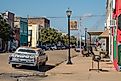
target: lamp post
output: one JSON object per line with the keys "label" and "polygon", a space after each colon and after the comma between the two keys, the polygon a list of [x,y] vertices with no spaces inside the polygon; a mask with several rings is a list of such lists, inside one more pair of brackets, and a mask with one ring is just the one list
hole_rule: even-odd
{"label": "lamp post", "polygon": [[86,46],[87,48],[86,38],[87,28],[85,28],[85,51],[87,50]]}
{"label": "lamp post", "polygon": [[68,36],[69,44],[68,48],[69,46],[68,55],[68,60],[67,64],[72,64],[71,60],[70,51],[70,17],[72,13],[72,12],[68,7],[68,11],[67,9],[66,14],[68,18]]}

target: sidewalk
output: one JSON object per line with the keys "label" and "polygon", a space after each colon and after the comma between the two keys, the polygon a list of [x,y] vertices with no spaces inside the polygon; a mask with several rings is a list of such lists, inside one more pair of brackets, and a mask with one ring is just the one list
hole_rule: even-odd
{"label": "sidewalk", "polygon": [[[48,71],[46,74],[47,76],[48,74],[48,77],[41,79],[44,81],[121,81],[121,73],[114,70],[113,65],[109,63],[105,62],[100,62],[100,68],[104,70],[99,72],[99,73],[96,71],[89,71],[89,70],[91,67],[92,60],[91,59],[93,58],[89,57],[82,57],[81,55],[77,55],[79,56],[72,58],[72,63],[74,64],[70,65],[65,64],[68,62],[65,62],[61,64],[53,69]],[[94,65],[98,66],[97,65],[96,62]]]}

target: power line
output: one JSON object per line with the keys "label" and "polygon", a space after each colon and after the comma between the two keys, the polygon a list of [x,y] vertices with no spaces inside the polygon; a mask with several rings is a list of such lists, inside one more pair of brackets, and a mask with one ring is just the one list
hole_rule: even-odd
{"label": "power line", "polygon": [[[84,15],[86,16],[73,16],[70,18],[78,18],[91,17],[102,17],[100,16],[105,17],[105,15],[86,15],[88,16]],[[68,18],[66,17],[61,17],[63,16],[58,17],[60,16],[54,17],[55,16],[51,17],[48,16],[48,17],[45,18]]]}

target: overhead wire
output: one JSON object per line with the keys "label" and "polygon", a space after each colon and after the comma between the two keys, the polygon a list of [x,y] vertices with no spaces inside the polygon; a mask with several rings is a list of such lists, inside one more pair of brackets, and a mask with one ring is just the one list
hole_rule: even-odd
{"label": "overhead wire", "polygon": [[[91,17],[95,17],[106,16],[104,14],[102,15],[89,15],[85,16],[87,15],[83,16],[73,16],[70,18],[78,18]],[[50,16],[45,17],[48,18],[68,18],[65,16],[66,17],[62,16],[54,16],[56,17],[52,16],[54,17]]]}

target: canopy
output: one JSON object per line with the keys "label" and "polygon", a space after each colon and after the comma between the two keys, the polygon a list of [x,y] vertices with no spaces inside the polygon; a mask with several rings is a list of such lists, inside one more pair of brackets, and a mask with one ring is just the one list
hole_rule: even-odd
{"label": "canopy", "polygon": [[100,35],[98,36],[101,38],[108,38],[109,36],[109,29],[107,29]]}
{"label": "canopy", "polygon": [[100,31],[91,31],[87,33],[90,35],[100,35],[104,32]]}

